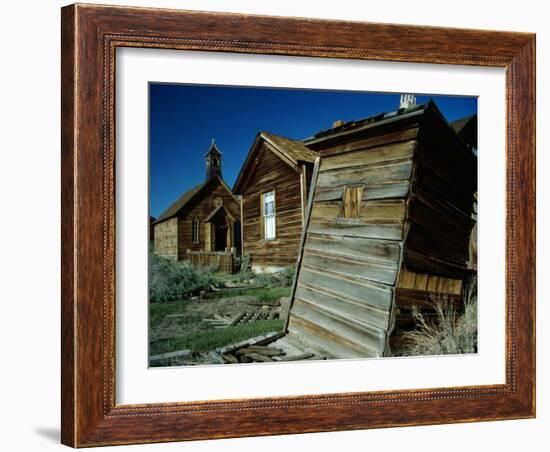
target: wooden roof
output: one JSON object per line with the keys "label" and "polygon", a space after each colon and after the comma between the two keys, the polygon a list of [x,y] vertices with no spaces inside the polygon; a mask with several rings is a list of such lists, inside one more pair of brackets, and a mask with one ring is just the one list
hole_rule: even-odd
{"label": "wooden roof", "polygon": [[397,122],[401,122],[424,114],[427,109],[433,109],[438,110],[434,102],[430,100],[428,103],[416,105],[409,108],[403,108],[392,112],[382,113],[358,120],[345,122],[335,127],[321,131],[309,138],[303,140],[304,144],[310,147],[316,148],[318,144],[328,141],[341,138],[358,133],[365,132],[370,129],[388,125]]}
{"label": "wooden roof", "polygon": [[[192,188],[184,193],[160,215],[153,224],[157,224],[173,217],[177,215],[180,210],[188,204],[205,189],[210,186],[212,182],[216,180],[233,196],[234,196],[231,190],[223,180],[218,176],[216,176]],[[237,198],[234,199],[238,202]]]}
{"label": "wooden roof", "polygon": [[450,123],[450,125],[460,138],[473,148],[479,147],[477,143],[478,139],[477,113],[454,121]]}
{"label": "wooden roof", "polygon": [[303,144],[302,142],[294,140],[278,135],[266,132],[261,132],[261,136],[267,141],[290,158],[296,165],[299,162],[308,162],[313,163],[318,155],[315,151],[313,151]]}
{"label": "wooden roof", "polygon": [[267,147],[286,163],[299,172],[299,164],[305,162],[313,164],[318,156],[317,152],[310,149],[302,142],[268,132],[259,132],[240,171],[233,189],[233,193],[241,193],[246,183],[250,177],[257,162],[257,156],[261,149],[263,144],[267,144]]}

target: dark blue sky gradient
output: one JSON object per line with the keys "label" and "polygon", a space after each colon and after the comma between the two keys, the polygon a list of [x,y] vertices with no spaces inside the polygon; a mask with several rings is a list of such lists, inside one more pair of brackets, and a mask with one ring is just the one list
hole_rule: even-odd
{"label": "dark blue sky gradient", "polygon": [[[335,120],[357,120],[383,112],[395,111],[399,105],[399,94],[342,91],[188,85],[160,84],[150,83],[150,214],[157,217],[186,190],[204,181],[205,175],[204,153],[208,150],[213,137],[223,154],[222,165],[224,179],[231,188],[258,131],[267,131],[295,139],[303,139],[330,127]],[[417,95],[417,103],[424,103],[432,97],[449,122],[477,112],[477,97]]]}

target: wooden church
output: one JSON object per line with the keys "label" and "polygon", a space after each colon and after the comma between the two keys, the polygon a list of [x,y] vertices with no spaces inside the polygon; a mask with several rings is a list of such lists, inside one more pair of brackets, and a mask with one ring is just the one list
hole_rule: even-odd
{"label": "wooden church", "polygon": [[[205,156],[206,168],[206,176],[204,182],[192,188],[184,193],[158,217],[153,224],[154,228],[154,253],[177,260],[188,259],[201,264],[217,263],[219,259],[209,259],[208,253],[212,256],[229,255],[234,254],[241,248],[240,215],[240,203],[224,181],[222,175],[222,153],[213,141]],[[202,259],[199,263],[198,256]]]}
{"label": "wooden church", "polygon": [[399,110],[358,121],[345,123],[319,133],[303,143],[320,154],[311,182],[312,187],[298,258],[297,272],[291,295],[291,305],[286,327],[288,335],[281,341],[294,341],[323,356],[340,358],[375,357],[389,354],[395,330],[410,328],[412,305],[426,307],[435,296],[460,302],[463,282],[471,274],[469,250],[470,235],[475,222],[472,209],[474,196],[477,190],[477,157],[472,148],[450,126],[433,102],[417,106],[413,98],[404,95]]}

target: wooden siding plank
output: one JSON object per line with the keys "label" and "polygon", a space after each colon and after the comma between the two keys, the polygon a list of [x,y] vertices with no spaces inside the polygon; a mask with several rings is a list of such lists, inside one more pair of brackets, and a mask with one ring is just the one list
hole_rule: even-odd
{"label": "wooden siding plank", "polygon": [[387,328],[389,323],[390,317],[389,311],[377,309],[364,300],[359,302],[344,298],[338,294],[320,290],[318,287],[312,287],[301,284],[297,287],[296,293],[296,297],[311,303],[317,304],[335,312],[340,312],[345,316],[353,317],[379,328]]}
{"label": "wooden siding plank", "polygon": [[178,223],[177,218],[174,217],[157,224],[153,227],[155,228],[154,249],[156,254],[174,259],[178,259]]}
{"label": "wooden siding plank", "polygon": [[327,234],[336,236],[340,236],[364,238],[377,239],[400,240],[403,238],[403,222],[379,223],[375,222],[369,223],[358,221],[352,223],[339,220],[328,221],[312,220],[308,229],[309,232],[319,234]]}
{"label": "wooden siding plank", "polygon": [[416,273],[415,283],[413,287],[414,289],[421,290],[425,290],[427,289],[428,279],[428,274],[420,273]]}
{"label": "wooden siding plank", "polygon": [[376,354],[377,351],[384,350],[386,339],[386,333],[382,330],[341,316],[332,312],[326,310],[317,305],[311,304],[296,297],[294,307],[294,315],[306,320],[332,333],[341,340],[342,338],[348,341],[356,344],[368,354]]}
{"label": "wooden siding plank", "polygon": [[415,287],[415,283],[416,275],[415,273],[408,270],[404,267],[402,267],[400,272],[399,277],[398,287],[407,288],[413,288]]}
{"label": "wooden siding plank", "polygon": [[410,248],[405,248],[404,255],[404,261],[410,268],[421,272],[432,273],[455,279],[462,279],[470,274],[464,263],[448,260],[443,260],[428,254],[424,252],[415,250]]}
{"label": "wooden siding plank", "polygon": [[406,243],[406,248],[415,250],[429,254],[441,260],[449,260],[466,265],[469,258],[469,235],[464,237],[456,237],[450,238],[449,236],[424,228],[417,224],[412,224],[409,230]]}
{"label": "wooden siding plank", "polygon": [[359,238],[354,238],[322,234],[308,233],[305,249],[346,256],[367,259],[373,261],[378,261],[398,264],[400,249],[399,243],[393,241]]}
{"label": "wooden siding plank", "polygon": [[329,358],[335,357],[345,359],[361,358],[379,356],[370,351],[366,351],[357,344],[346,341],[327,330],[297,316],[290,317],[289,326],[289,336],[297,338],[298,342],[303,342],[309,345],[313,349],[321,350],[322,354]]}
{"label": "wooden siding plank", "polygon": [[325,188],[349,184],[363,184],[378,183],[392,179],[407,179],[411,176],[412,166],[412,159],[404,159],[397,161],[393,161],[389,163],[372,164],[370,165],[335,171],[328,171],[319,174],[317,181],[317,187]]}
{"label": "wooden siding plank", "polygon": [[[421,309],[431,311],[435,310],[433,304],[434,304],[433,293],[422,290],[403,288],[396,288],[396,306],[400,309],[404,309],[409,310],[415,306]],[[461,298],[460,294],[447,294],[446,297],[449,301],[456,303],[461,303]]]}
{"label": "wooden siding plank", "polygon": [[[404,200],[377,200],[375,201],[362,201],[360,207],[358,214],[360,219],[366,221],[388,221],[392,222],[397,221],[404,221],[406,206]],[[336,219],[342,216],[349,218],[342,214],[342,202],[314,202],[311,215],[313,220]]]}
{"label": "wooden siding plank", "polygon": [[[418,135],[418,128],[416,124],[409,128],[389,133],[381,134],[367,138],[358,140],[354,140],[344,144],[340,144],[324,148],[325,149],[319,149],[323,158],[325,157],[352,151],[361,149],[365,149],[376,146],[385,145],[398,142],[416,139]],[[315,146],[316,150],[319,146]]]}
{"label": "wooden siding plank", "polygon": [[303,256],[302,265],[322,271],[327,270],[345,274],[362,279],[389,284],[395,283],[397,272],[397,265],[389,265],[366,260],[322,253],[310,251],[306,249]]}
{"label": "wooden siding plank", "polygon": [[[401,198],[405,198],[409,192],[410,181],[407,179],[403,180],[392,180],[375,183],[371,183],[364,187],[362,199],[364,201],[382,199]],[[334,186],[323,188],[317,188],[315,192],[315,202],[328,201],[338,201],[343,199],[344,185],[340,186]]]}
{"label": "wooden siding plank", "polygon": [[376,163],[386,162],[408,158],[412,158],[416,145],[416,140],[392,144],[374,148],[364,149],[352,152],[349,152],[327,158],[321,160],[320,172],[337,169],[344,169]]}
{"label": "wooden siding plank", "polygon": [[388,311],[391,309],[392,297],[392,289],[388,286],[365,280],[361,280],[333,272],[319,271],[303,265],[301,269],[298,283],[317,287],[322,290],[340,294],[341,296],[360,303],[368,301],[369,304],[378,309]]}

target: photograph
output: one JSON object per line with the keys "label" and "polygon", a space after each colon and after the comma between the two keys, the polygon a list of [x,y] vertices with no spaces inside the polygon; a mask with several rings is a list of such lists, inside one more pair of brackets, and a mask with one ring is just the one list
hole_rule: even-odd
{"label": "photograph", "polygon": [[473,354],[478,353],[477,246],[478,138],[478,100],[475,96],[161,83],[149,82],[149,219],[142,224],[149,229],[149,367],[160,367],[252,363],[275,363],[311,360],[379,358]]}
{"label": "photograph", "polygon": [[[545,90],[536,90],[546,71],[542,7],[522,8],[479,4],[443,11],[436,2],[354,5],[328,3],[315,9],[297,2],[212,5],[123,0],[120,6],[75,3],[24,15],[42,35],[10,47],[20,70],[3,72],[14,79],[6,93],[14,102],[6,156],[21,160],[21,168],[8,164],[7,214],[18,221],[6,221],[13,257],[4,261],[21,272],[6,300],[26,311],[9,315],[7,339],[21,339],[7,360],[19,370],[7,374],[9,411],[27,413],[26,392],[38,403],[30,435],[28,422],[12,429],[9,444],[40,451],[65,445],[73,448],[139,445],[146,448],[190,446],[258,450],[304,449],[311,443],[326,451],[393,447],[413,452],[449,446],[449,452],[470,450],[490,437],[503,452],[521,449],[528,437],[535,446],[542,437],[540,371],[545,369],[539,334],[545,315],[539,311],[536,265],[542,255],[536,205],[546,194],[536,177],[537,142],[545,138]],[[32,278],[29,263],[56,267],[57,276],[40,271]],[[43,60],[58,66],[49,75],[35,71]],[[48,286],[57,293],[57,308],[44,300]],[[54,241],[42,224],[53,211]],[[31,382],[24,391],[12,391],[26,374]],[[56,115],[39,108],[40,98],[58,110]],[[32,334],[22,335],[20,320],[29,321]],[[55,255],[40,257],[41,246],[48,246]],[[33,316],[25,299],[38,300]],[[20,95],[37,100],[30,110]],[[60,159],[50,157],[57,141]],[[35,52],[22,52],[31,41]],[[52,203],[41,199],[51,191]]]}

